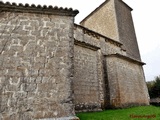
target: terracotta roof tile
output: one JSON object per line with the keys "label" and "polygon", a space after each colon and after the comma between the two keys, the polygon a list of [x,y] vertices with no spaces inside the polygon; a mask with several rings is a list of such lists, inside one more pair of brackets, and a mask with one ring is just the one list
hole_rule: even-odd
{"label": "terracotta roof tile", "polygon": [[20,3],[19,4],[12,2],[14,3],[0,1],[0,11],[8,11],[21,12],[36,13],[51,14],[61,15],[72,16],[76,16],[79,12],[78,10],[74,10],[71,8],[65,8],[54,6],[56,7],[54,7],[50,5],[49,6],[45,5],[41,6],[43,5],[37,5],[33,4],[29,5],[28,3],[24,4]]}

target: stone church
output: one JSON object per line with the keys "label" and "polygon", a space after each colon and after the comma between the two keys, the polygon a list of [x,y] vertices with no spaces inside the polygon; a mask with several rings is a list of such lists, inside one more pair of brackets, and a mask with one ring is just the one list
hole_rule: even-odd
{"label": "stone church", "polygon": [[141,60],[131,14],[132,8],[121,0],[107,0],[85,18],[81,21],[80,25],[74,24],[74,18],[79,12],[70,8],[61,8],[49,6],[9,3],[0,2],[0,120],[78,120],[74,112],[99,111],[110,108],[122,108],[141,105],[149,105],[149,98],[144,75],[143,67],[144,63]]}

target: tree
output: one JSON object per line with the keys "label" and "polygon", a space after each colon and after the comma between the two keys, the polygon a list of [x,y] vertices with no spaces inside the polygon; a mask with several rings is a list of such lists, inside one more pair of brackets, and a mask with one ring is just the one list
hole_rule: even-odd
{"label": "tree", "polygon": [[149,91],[150,98],[155,98],[160,97],[160,76],[157,76],[156,78],[155,76],[155,80],[147,82],[148,91]]}

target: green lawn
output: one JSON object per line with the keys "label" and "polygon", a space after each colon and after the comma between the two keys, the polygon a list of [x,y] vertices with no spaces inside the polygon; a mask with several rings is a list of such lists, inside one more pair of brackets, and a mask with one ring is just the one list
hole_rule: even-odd
{"label": "green lawn", "polygon": [[107,110],[100,112],[96,112],[82,113],[78,113],[77,115],[80,119],[81,120],[160,120],[160,107],[150,106],[139,106],[141,107],[136,107],[124,109],[111,110]]}

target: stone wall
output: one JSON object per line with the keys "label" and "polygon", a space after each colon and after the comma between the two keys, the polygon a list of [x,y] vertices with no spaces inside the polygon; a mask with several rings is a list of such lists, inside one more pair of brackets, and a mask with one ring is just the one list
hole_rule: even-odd
{"label": "stone wall", "polygon": [[[107,107],[115,107],[113,108],[125,107],[135,105],[148,105],[149,103],[147,90],[142,66],[144,65],[142,64],[139,51],[136,37],[132,18],[131,14],[132,8],[131,8],[121,0],[107,0],[101,5],[97,8],[81,22],[81,27],[76,28],[75,35],[75,39],[84,43],[98,47],[102,53],[103,69],[104,73],[103,74],[103,82],[104,86],[102,87],[104,92],[103,96],[104,100],[104,105]],[[89,30],[83,27],[91,29]]]}
{"label": "stone wall", "polygon": [[110,105],[111,107],[120,108],[131,106],[142,105],[147,105],[149,104],[148,100],[149,100],[148,96],[147,87],[146,87],[144,75],[142,65],[144,64],[140,62],[118,54],[113,54],[115,55],[110,55],[106,56],[106,68],[108,73],[108,77],[107,77],[109,85],[110,103]]}
{"label": "stone wall", "polygon": [[139,50],[137,41],[135,33],[134,24],[133,25],[132,15],[131,13],[132,9],[121,0],[115,0],[115,8],[118,28],[119,37],[119,41],[123,43],[123,45],[126,50],[128,56],[138,60],[141,60]]}
{"label": "stone wall", "polygon": [[[108,16],[109,21],[114,24],[113,26],[109,23],[107,27],[102,24],[102,31],[106,29],[115,40],[112,39],[105,36],[107,34],[100,34],[82,26],[74,24],[74,17],[78,12],[71,9],[53,7],[29,5],[19,5],[0,2],[0,82],[0,119],[5,120],[18,120],[55,119],[59,120],[63,119],[68,120],[75,120],[79,119],[75,115],[75,111],[98,111],[110,106],[117,108],[122,107],[126,107],[134,105],[148,105],[148,96],[143,73],[142,62],[137,60],[137,57],[130,58],[127,51],[123,48],[123,44],[117,40],[117,31],[115,27],[115,15],[111,9],[115,9],[113,7],[114,0],[110,0],[111,4],[109,4],[107,0],[101,7],[105,7],[101,11],[103,14],[107,6],[112,16]],[[103,24],[105,20],[101,18]],[[95,10],[96,14],[99,12]]]}
{"label": "stone wall", "polygon": [[[74,70],[75,74],[75,78],[73,82],[75,98],[74,100],[76,107],[76,111],[93,111],[93,109],[88,109],[91,101],[93,104],[96,98],[101,109],[110,107],[113,108],[120,108],[139,105],[148,105],[149,103],[148,95],[142,66],[144,63],[135,59],[128,57],[125,50],[122,49],[122,44],[97,33],[81,26],[75,25],[74,36],[75,40],[74,53],[75,58],[74,59],[74,64],[75,68]],[[99,80],[94,83],[97,84],[97,90],[94,95],[95,98],[91,95],[87,97],[88,99],[85,98],[86,94],[88,95],[90,92],[90,87],[93,87],[91,83],[87,81],[92,81],[88,78],[92,77],[96,78],[97,71],[99,74]],[[97,60],[95,55],[97,50],[99,51],[99,61]],[[96,93],[100,95],[98,99],[97,98]],[[90,63],[94,63],[91,68]],[[98,65],[100,69],[96,69],[96,64],[98,68]],[[80,92],[84,89],[85,87],[85,92]],[[102,63],[97,65],[96,62]],[[98,107],[94,110],[99,110]],[[92,69],[94,69],[94,75]],[[92,59],[89,58],[92,56]],[[91,61],[87,61],[90,59]]]}
{"label": "stone wall", "polygon": [[106,0],[104,3],[97,8],[90,14],[84,19],[82,20],[81,25],[92,30],[110,38],[120,42],[123,44],[123,49],[125,49],[127,53],[128,56],[138,60],[141,60],[138,46],[137,40],[136,38],[134,26],[131,13],[132,9],[133,8],[131,8],[121,0]]}
{"label": "stone wall", "polygon": [[74,108],[78,111],[96,110],[101,109],[101,105],[99,99],[99,89],[98,72],[98,61],[97,56],[98,58],[97,50],[90,49],[85,47],[81,47],[80,45],[75,45],[74,48],[74,82],[73,82],[75,98],[75,105],[77,106]]}
{"label": "stone wall", "polygon": [[105,2],[96,9],[89,15],[83,20],[82,21],[80,24],[85,27],[97,32],[101,34],[117,41],[119,41],[119,33],[118,33],[116,17],[115,11],[114,0],[106,0]]}
{"label": "stone wall", "polygon": [[77,25],[75,25],[74,34],[75,41],[74,52],[74,76],[73,87],[75,98],[74,97],[74,102],[76,107],[76,111],[80,112],[81,111],[94,111],[101,110],[105,108],[109,98],[106,98],[106,94],[110,93],[106,87],[108,82],[104,79],[106,77],[107,71],[105,71],[104,66],[105,62],[104,61],[104,55],[119,53],[125,55],[125,52],[121,47],[122,44],[90,30],[81,26]]}
{"label": "stone wall", "polygon": [[78,25],[75,24],[74,34],[74,38],[75,40],[80,42],[84,44],[87,44],[88,46],[92,46],[96,48],[99,48],[101,51],[103,55],[113,54],[118,53],[124,55],[126,55],[126,51],[122,48],[122,43],[119,42],[102,35],[96,32],[82,26]]}
{"label": "stone wall", "polygon": [[[72,98],[72,93],[71,85],[73,78],[73,22],[74,18],[73,17],[72,12],[66,10],[64,15],[62,8],[58,16],[58,11],[56,11],[56,15],[54,15],[54,9],[50,8],[45,11],[47,9],[42,10],[42,8],[30,7],[24,8],[24,6],[17,6],[5,4],[1,3],[0,24],[0,120],[26,120],[54,118],[59,118],[72,119],[66,117],[75,116],[74,109]],[[49,12],[50,9],[53,12]],[[42,12],[43,14],[38,14]]]}

